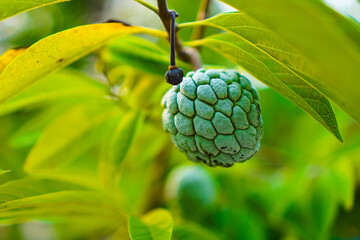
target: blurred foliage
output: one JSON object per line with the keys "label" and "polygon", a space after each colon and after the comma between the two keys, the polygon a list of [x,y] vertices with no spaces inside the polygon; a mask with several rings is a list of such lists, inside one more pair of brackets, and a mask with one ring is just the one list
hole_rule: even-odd
{"label": "blurred foliage", "polygon": [[[264,136],[260,152],[251,160],[227,169],[196,166],[174,147],[169,137],[162,129],[160,100],[169,87],[164,81],[163,75],[167,68],[169,51],[167,42],[138,34],[117,39],[99,49],[89,58],[81,59],[68,67],[39,80],[0,106],[0,239],[50,240],[57,239],[169,239],[169,235],[176,240],[255,239],[359,239],[360,233],[360,125],[338,107],[334,107],[345,144],[341,143],[311,117],[277,92],[265,87],[260,88],[262,113],[264,120]],[[1,32],[0,40],[6,48],[28,46],[53,33],[83,24],[106,19],[107,8],[116,8],[116,1],[97,1],[73,0],[24,13],[0,23],[10,30]],[[195,21],[199,1],[169,1],[169,6],[181,14],[180,22]],[[205,48],[200,51],[205,64],[232,67],[236,66],[220,55]],[[184,41],[190,40],[192,28],[180,32]],[[17,30],[11,29],[13,19],[25,23]],[[214,0],[212,7],[212,15],[222,11]],[[136,16],[137,8],[122,9]],[[214,29],[207,29],[207,36],[221,31]],[[179,61],[179,65],[188,71],[192,67]]]}

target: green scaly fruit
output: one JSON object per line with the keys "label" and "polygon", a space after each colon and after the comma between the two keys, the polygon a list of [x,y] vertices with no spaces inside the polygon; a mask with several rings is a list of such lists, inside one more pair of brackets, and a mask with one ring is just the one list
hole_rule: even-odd
{"label": "green scaly fruit", "polygon": [[181,166],[172,171],[167,180],[166,185],[166,199],[169,201],[175,200],[180,208],[184,217],[191,219],[201,218],[207,215],[216,202],[216,189],[215,182],[207,171],[200,166]]}
{"label": "green scaly fruit", "polygon": [[189,159],[195,162],[203,162],[208,165],[213,167],[217,166],[228,167],[232,166],[235,162],[243,162],[251,158],[259,149],[263,131],[263,123],[260,108],[259,99],[259,95],[256,89],[251,85],[250,81],[235,70],[200,69],[195,72],[189,72],[179,85],[172,87],[164,96],[162,100],[162,104],[165,108],[162,115],[162,121],[164,129],[169,132],[174,143],[180,150],[186,153]]}

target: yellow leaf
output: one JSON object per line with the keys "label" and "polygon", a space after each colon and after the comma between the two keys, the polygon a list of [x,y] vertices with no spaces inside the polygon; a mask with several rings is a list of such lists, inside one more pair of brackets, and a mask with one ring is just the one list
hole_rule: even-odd
{"label": "yellow leaf", "polygon": [[129,232],[131,240],[170,240],[172,235],[173,227],[173,218],[171,214],[168,210],[164,209],[154,209],[146,214],[140,219],[130,215],[129,222]]}
{"label": "yellow leaf", "polygon": [[2,72],[11,61],[21,53],[25,51],[27,49],[25,48],[20,48],[16,49],[10,49],[1,55],[0,56],[0,75]]}
{"label": "yellow leaf", "polygon": [[121,36],[138,33],[147,33],[156,36],[165,38],[166,34],[161,31],[140,27],[130,26],[120,23],[103,23],[101,24],[93,24],[81,26],[66,30],[49,36],[41,40],[30,47],[12,61],[4,70],[0,76],[0,103],[4,102],[23,89],[39,79],[50,73],[63,68],[82,57],[90,53],[108,41]]}
{"label": "yellow leaf", "polygon": [[17,14],[37,8],[45,6],[62,2],[68,1],[70,0],[25,0],[27,1],[21,0],[1,0],[0,3],[0,21],[10,17]]}
{"label": "yellow leaf", "polygon": [[80,105],[76,105],[52,121],[44,130],[36,143],[32,148],[26,159],[24,166],[24,170],[28,173],[36,173],[36,174],[49,172],[67,163],[69,157],[60,158],[62,161],[57,160],[57,156],[67,152],[71,152],[75,147],[75,149],[83,148],[79,145],[93,142],[92,141],[92,136],[88,134],[111,117],[118,114],[118,109],[116,105],[106,101],[102,102],[97,100],[98,101],[89,104],[89,106]]}

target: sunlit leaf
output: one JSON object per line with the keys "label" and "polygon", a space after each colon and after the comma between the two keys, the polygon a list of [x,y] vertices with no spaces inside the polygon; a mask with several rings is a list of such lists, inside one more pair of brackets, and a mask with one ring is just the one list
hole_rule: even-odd
{"label": "sunlit leaf", "polygon": [[360,75],[360,43],[359,39],[360,35],[360,30],[359,25],[341,15],[327,6],[321,0],[279,0],[275,1],[261,0],[247,1],[249,0],[221,0],[224,2],[248,14],[271,30],[296,49],[322,71],[316,75],[317,81],[316,87],[358,121],[360,121],[360,108],[357,106],[360,101],[360,95],[357,93],[360,88],[360,83],[359,79]]}
{"label": "sunlit leaf", "polygon": [[62,191],[75,190],[83,190],[84,188],[76,184],[64,181],[53,180],[47,179],[40,179],[29,177],[23,178],[7,182],[1,185],[0,186],[0,203],[3,203],[29,197],[50,193]]}
{"label": "sunlit leaf", "polygon": [[33,219],[38,219],[58,221],[71,217],[71,219],[82,219],[86,222],[86,219],[101,219],[106,222],[111,226],[115,227],[124,220],[124,215],[106,195],[89,191],[78,191],[73,190],[69,191],[63,191],[45,194],[37,195],[30,197],[21,198],[0,204],[0,222],[3,224],[10,224],[19,223]]}
{"label": "sunlit leaf", "polygon": [[[20,48],[16,49],[11,49],[7,51],[1,55],[0,56],[0,75],[2,72],[5,68],[13,59],[26,50],[26,48]],[[1,2],[0,4],[1,6]]]}
{"label": "sunlit leaf", "polygon": [[101,194],[89,191],[84,187],[68,181],[55,180],[51,179],[40,179],[32,177],[28,177],[8,182],[4,184],[0,185],[0,222],[3,224],[11,224],[24,222],[33,219],[54,220],[58,220],[62,221],[70,216],[72,220],[83,219],[100,219],[114,228],[120,223],[116,221],[125,221],[124,217],[122,213],[119,209],[109,197],[102,193]]}
{"label": "sunlit leaf", "polygon": [[7,173],[11,172],[11,170],[4,170],[0,169],[0,176]]}
{"label": "sunlit leaf", "polygon": [[231,12],[229,13],[220,14],[208,19],[201,21],[185,23],[180,25],[180,28],[192,27],[204,25],[218,28],[227,31],[235,35],[240,39],[232,38],[235,40],[234,44],[241,43],[241,46],[248,45],[262,52],[263,55],[293,72],[294,75],[298,75],[302,80],[307,81],[311,84],[315,83],[314,76],[315,72],[319,72],[319,69],[296,50],[275,34],[267,29],[267,28],[252,18],[247,14],[243,12]]}
{"label": "sunlit leaf", "polygon": [[[117,222],[112,222],[110,223],[102,218],[87,218],[86,220],[83,218],[74,219],[70,218],[65,221],[57,222],[54,226],[56,229],[58,239],[93,239],[120,240],[129,240],[129,238],[126,226],[126,221],[121,223]],[[121,234],[114,235],[112,239],[109,235],[115,231],[120,231]],[[103,235],[107,235],[106,237]]]}
{"label": "sunlit leaf", "polygon": [[12,61],[4,70],[0,76],[0,103],[5,101],[37,80],[52,72],[62,68],[90,53],[108,41],[121,36],[137,33],[146,33],[162,37],[166,36],[163,32],[156,30],[139,27],[129,26],[119,23],[105,23],[101,24],[94,24],[77,27],[54,34],[41,40],[30,47]]}
{"label": "sunlit leaf", "polygon": [[0,21],[7,18],[17,14],[37,8],[53,4],[68,1],[70,0],[25,0],[27,1],[21,0],[1,0],[0,3]]}
{"label": "sunlit leaf", "polygon": [[[167,161],[168,150],[171,149],[171,141],[164,131],[159,131],[160,126],[151,124],[146,120],[144,127],[140,126],[139,131],[131,147],[128,151],[126,158],[122,164],[121,163],[122,170],[119,175],[120,175],[119,184],[117,185],[120,195],[127,196],[123,198],[125,200],[123,205],[131,212],[136,212],[139,207],[143,208],[148,205],[149,194],[152,194],[158,188],[154,186],[154,180],[149,180],[157,177],[159,173],[158,161],[164,161],[164,164],[159,165],[166,166],[165,160]],[[137,188],[137,192],[133,190]]]}
{"label": "sunlit leaf", "polygon": [[120,119],[117,126],[106,143],[106,145],[103,156],[101,157],[100,166],[100,175],[105,185],[108,185],[116,179],[116,173],[119,168],[121,163],[126,156],[129,150],[134,139],[138,129],[143,119],[143,118],[139,113],[133,112],[126,115]]}
{"label": "sunlit leaf", "polygon": [[269,86],[279,92],[312,116],[342,142],[342,139],[338,129],[335,115],[329,102],[325,97],[310,85],[300,76],[287,66],[271,57],[248,42],[243,40],[232,34],[227,33],[212,36],[201,40],[189,43],[191,45],[203,45],[211,48],[224,56],[247,71],[255,77]]}
{"label": "sunlit leaf", "polygon": [[90,137],[91,131],[94,128],[118,113],[118,108],[114,105],[101,103],[99,100],[87,106],[75,106],[57,118],[47,126],[36,144],[31,150],[28,156],[24,167],[27,172],[37,173],[43,171],[50,170],[65,163],[69,159],[59,158],[64,162],[53,161],[53,159],[74,147],[76,149],[82,148],[77,144],[82,144],[93,139],[99,139],[97,135]]}
{"label": "sunlit leaf", "polygon": [[332,175],[326,178],[327,184],[331,186],[334,192],[336,197],[341,201],[346,209],[349,210],[353,207],[356,180],[354,174],[354,167],[350,160],[345,158],[346,159],[340,159],[332,168]]}
{"label": "sunlit leaf", "polygon": [[63,99],[71,97],[73,99],[72,104],[74,103],[74,98],[78,98],[78,100],[88,98],[104,98],[105,94],[105,87],[90,77],[78,71],[67,69],[65,69],[40,80],[14,97],[10,100],[0,105],[0,115],[8,114],[21,109],[28,108],[51,103],[58,99]]}
{"label": "sunlit leaf", "polygon": [[35,144],[37,140],[40,136],[45,127],[58,116],[69,109],[68,108],[72,106],[64,104],[60,106],[53,106],[36,115],[21,126],[17,129],[15,133],[11,136],[10,143],[12,147],[17,148],[29,147]]}
{"label": "sunlit leaf", "polygon": [[[35,170],[29,173],[36,175],[38,172],[52,176],[58,176],[62,174],[67,174],[63,177],[67,179],[72,179],[76,182],[78,181],[87,184],[95,186],[91,178],[95,178],[96,173],[91,171],[93,169],[86,164],[83,165],[84,170],[82,170],[81,166],[73,166],[70,164],[76,165],[77,162],[83,159],[97,158],[97,156],[92,150],[99,146],[102,142],[106,141],[106,139],[113,130],[115,126],[114,126],[112,113],[104,112],[110,114],[103,119],[100,119],[100,123],[95,123],[92,128],[85,131],[76,140],[70,139],[72,142],[67,145],[67,147],[59,148],[57,153],[49,157],[44,164],[40,166]],[[92,174],[92,176],[88,176],[88,179],[81,177],[82,174],[87,175]],[[96,156],[85,155],[89,152]],[[111,119],[107,119],[108,116]]]}
{"label": "sunlit leaf", "polygon": [[170,240],[171,238],[173,227],[173,220],[170,212],[164,209],[155,209],[148,213],[143,216],[141,220],[133,216],[129,217],[129,230],[130,236],[132,240]]}

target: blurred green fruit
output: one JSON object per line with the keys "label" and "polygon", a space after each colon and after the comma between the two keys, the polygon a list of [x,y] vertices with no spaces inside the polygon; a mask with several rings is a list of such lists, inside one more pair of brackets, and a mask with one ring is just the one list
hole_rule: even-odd
{"label": "blurred green fruit", "polygon": [[211,176],[202,167],[198,166],[184,166],[175,169],[170,175],[167,182],[166,187],[166,198],[169,200],[174,200],[179,206],[183,214],[188,217],[205,215],[204,214],[210,211],[208,210],[214,205],[216,198],[216,189],[215,184]]}
{"label": "blurred green fruit", "polygon": [[203,162],[212,167],[217,166],[230,167],[236,162],[243,162],[251,158],[259,149],[263,131],[263,123],[260,108],[259,99],[259,95],[256,89],[252,87],[250,81],[236,71],[232,70],[199,69],[195,72],[189,72],[179,85],[173,87],[163,96],[162,105],[166,108],[163,112],[162,119],[164,129],[169,132],[174,143],[180,150],[185,152],[190,160],[197,162]]}

